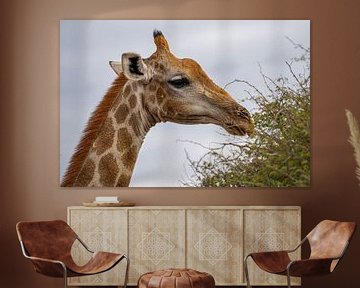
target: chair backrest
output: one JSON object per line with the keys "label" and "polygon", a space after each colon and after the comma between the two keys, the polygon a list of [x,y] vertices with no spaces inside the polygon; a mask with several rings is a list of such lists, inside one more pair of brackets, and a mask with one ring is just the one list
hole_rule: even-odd
{"label": "chair backrest", "polygon": [[[311,251],[310,258],[336,258],[342,256],[346,249],[348,244],[351,239],[354,232],[356,228],[356,222],[341,222],[328,220],[324,220],[319,223],[307,236],[310,245]],[[337,261],[335,265],[332,269],[333,270],[337,263]]]}
{"label": "chair backrest", "polygon": [[19,240],[22,241],[27,252],[31,256],[43,258],[60,260],[68,257],[72,246],[77,237],[74,231],[67,224],[67,223],[61,220],[56,220],[52,221],[28,222],[21,222],[17,223],[16,228]]}

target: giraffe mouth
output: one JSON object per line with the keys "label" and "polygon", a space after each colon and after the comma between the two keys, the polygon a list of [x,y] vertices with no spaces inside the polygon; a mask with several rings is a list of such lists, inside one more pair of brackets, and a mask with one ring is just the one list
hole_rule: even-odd
{"label": "giraffe mouth", "polygon": [[245,124],[242,120],[239,124],[227,123],[226,123],[223,127],[226,131],[232,135],[239,136],[243,136],[247,135],[249,136],[253,136],[255,132],[254,122],[253,122],[252,118],[248,118],[251,120],[245,122]]}
{"label": "giraffe mouth", "polygon": [[176,120],[172,119],[171,122],[176,122],[180,124],[186,124],[190,125],[199,124],[214,124],[219,126],[226,130],[229,134],[236,136],[243,136],[247,135],[251,136],[252,135],[254,131],[252,121],[249,122],[251,123],[239,123],[241,124],[225,123],[225,124],[220,121],[219,120],[208,115],[198,114],[194,114],[190,116],[188,114],[187,116],[178,114],[176,118],[178,118]]}

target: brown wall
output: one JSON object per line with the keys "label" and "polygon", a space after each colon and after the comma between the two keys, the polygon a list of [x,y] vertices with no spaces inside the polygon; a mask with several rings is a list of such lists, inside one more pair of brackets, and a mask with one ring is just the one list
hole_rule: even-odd
{"label": "brown wall", "polygon": [[[30,220],[59,218],[66,219],[66,206],[77,205],[92,198],[99,193],[91,189],[59,189],[59,19],[66,19],[293,19],[311,19],[312,71],[312,186],[308,189],[186,189],[118,189],[118,194],[122,199],[135,201],[139,205],[302,205],[303,234],[319,221],[325,218],[357,221],[360,225],[360,189],[354,175],[355,164],[351,147],[347,140],[349,134],[343,108],[349,108],[360,119],[360,36],[360,1],[274,1],[253,0],[249,1],[159,1],[109,0],[105,1],[79,0],[56,1],[50,0],[4,1],[0,3],[1,59],[0,129],[1,133],[0,148],[0,172],[1,205],[2,209],[0,227],[1,254],[0,287],[63,287],[60,280],[46,278],[33,273],[31,265],[22,258],[15,232],[15,223],[20,220]],[[303,287],[345,287],[359,287],[355,281],[358,277],[359,266],[356,260],[360,258],[360,238],[358,230],[348,253],[334,275],[328,277],[303,280]]]}

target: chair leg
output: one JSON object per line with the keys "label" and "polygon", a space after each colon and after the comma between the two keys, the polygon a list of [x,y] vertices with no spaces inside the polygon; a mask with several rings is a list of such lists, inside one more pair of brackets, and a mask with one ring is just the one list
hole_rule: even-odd
{"label": "chair leg", "polygon": [[289,269],[287,269],[287,280],[288,288],[291,288],[291,281]]}
{"label": "chair leg", "polygon": [[124,284],[123,288],[127,288],[127,284],[128,280],[129,269],[130,259],[126,256],[123,257],[126,259],[126,270],[125,275]]}
{"label": "chair leg", "polygon": [[67,282],[67,269],[65,265],[63,264],[62,263],[63,270],[64,268],[64,274],[63,272],[64,278],[64,287],[67,288],[68,287]]}
{"label": "chair leg", "polygon": [[247,287],[247,288],[251,288],[249,277],[248,269],[247,260],[250,255],[247,255],[244,259],[244,270],[245,276]]}

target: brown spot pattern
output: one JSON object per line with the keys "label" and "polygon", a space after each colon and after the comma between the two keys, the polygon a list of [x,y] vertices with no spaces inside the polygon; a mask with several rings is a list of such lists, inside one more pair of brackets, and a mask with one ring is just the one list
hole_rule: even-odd
{"label": "brown spot pattern", "polygon": [[118,134],[117,147],[118,151],[121,153],[127,149],[132,145],[132,138],[130,134],[126,128],[122,128],[118,130]]}
{"label": "brown spot pattern", "polygon": [[132,170],[134,167],[136,161],[137,155],[137,148],[133,145],[128,148],[128,149],[121,157],[123,164],[127,169]]}
{"label": "brown spot pattern", "polygon": [[92,160],[88,159],[87,159],[84,164],[84,165],[81,170],[74,185],[74,186],[78,186],[83,187],[88,186],[92,179],[94,175],[95,169],[95,164]]}
{"label": "brown spot pattern", "polygon": [[112,107],[112,111],[115,111],[122,101],[123,99],[122,95],[118,94],[120,95],[116,98]]}
{"label": "brown spot pattern", "polygon": [[113,106],[116,99],[122,92],[124,87],[128,80],[122,73],[113,83],[89,119],[83,134],[79,143],[76,148],[75,152],[71,158],[70,163],[62,180],[61,185],[63,187],[69,187],[74,186],[80,172],[86,160],[88,154],[93,145],[104,122],[108,116],[108,113]]}
{"label": "brown spot pattern", "polygon": [[130,108],[133,109],[135,108],[137,103],[137,99],[135,94],[131,94],[133,95],[130,95],[129,102]]}
{"label": "brown spot pattern", "polygon": [[119,171],[118,165],[117,165],[115,157],[111,154],[109,153],[100,159],[98,170],[100,178],[100,183],[104,186],[106,187],[115,186],[116,183],[115,183],[117,175]]}
{"label": "brown spot pattern", "polygon": [[129,109],[126,104],[121,104],[116,111],[114,115],[118,124],[120,124],[124,122],[129,113]]}
{"label": "brown spot pattern", "polygon": [[112,123],[111,119],[108,118],[105,122],[94,144],[95,148],[96,154],[99,155],[103,153],[112,146],[115,132]]}
{"label": "brown spot pattern", "polygon": [[138,115],[136,114],[132,114],[130,118],[128,124],[129,122],[129,124],[132,128],[134,132],[137,135],[135,136],[140,136],[139,121],[137,118]]}
{"label": "brown spot pattern", "polygon": [[118,187],[128,187],[130,182],[130,177],[127,175],[124,174],[120,175],[120,176],[116,185]]}
{"label": "brown spot pattern", "polygon": [[123,97],[126,98],[129,94],[131,90],[130,87],[129,83],[128,86],[127,84],[123,93]]}

